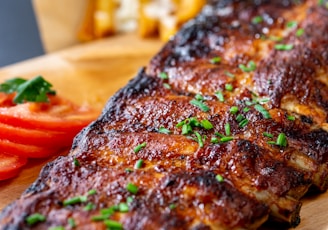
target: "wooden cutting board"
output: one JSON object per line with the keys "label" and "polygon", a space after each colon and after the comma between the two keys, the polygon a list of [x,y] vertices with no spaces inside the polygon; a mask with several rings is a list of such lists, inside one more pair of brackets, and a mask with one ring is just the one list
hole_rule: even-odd
{"label": "wooden cutting board", "polygon": [[[13,77],[20,76],[26,78],[31,78],[37,75],[41,75],[53,84],[58,93],[66,97],[79,104],[90,104],[100,112],[108,99],[111,96],[120,88],[124,86],[137,72],[141,67],[146,65],[150,59],[161,47],[163,43],[157,40],[142,40],[134,35],[122,35],[82,45],[20,63],[0,69],[0,82]],[[21,194],[37,177],[44,164],[53,159],[44,159],[40,160],[31,160],[18,177],[10,180],[0,182],[0,211],[8,204],[18,198]],[[315,196],[305,198],[301,212],[302,221],[296,230],[321,230],[328,229],[328,191],[327,193]],[[68,149],[67,151],[57,154],[68,154]]]}
{"label": "wooden cutting board", "polygon": [[[157,40],[142,40],[133,35],[124,35],[77,46],[69,49],[36,58],[0,69],[0,82],[18,76],[25,78],[31,78],[37,75],[41,75],[47,80],[52,83],[58,94],[68,98],[79,104],[90,104],[100,112],[108,99],[112,95],[120,88],[124,86],[137,72],[141,67],[146,65],[154,54],[158,51],[163,43]],[[31,160],[18,177],[14,179],[5,181],[0,181],[0,210],[19,196],[37,177],[41,168],[44,164],[53,159],[45,159],[41,160]],[[67,154],[68,150],[66,151],[59,154]]]}

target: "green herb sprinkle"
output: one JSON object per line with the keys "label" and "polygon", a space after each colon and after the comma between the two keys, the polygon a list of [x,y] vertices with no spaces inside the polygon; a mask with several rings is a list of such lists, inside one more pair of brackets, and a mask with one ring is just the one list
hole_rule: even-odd
{"label": "green herb sprinkle", "polygon": [[26,223],[31,226],[32,225],[37,224],[37,223],[46,221],[46,217],[43,215],[39,213],[35,213],[31,215],[29,215],[29,216],[25,218]]}
{"label": "green herb sprinkle", "polygon": [[202,111],[207,112],[211,109],[210,108],[202,102],[195,99],[192,99],[190,102],[190,104],[195,106],[202,110]]}
{"label": "green herb sprinkle", "polygon": [[137,169],[139,169],[143,167],[144,161],[141,159],[139,159],[135,164],[134,168]]}
{"label": "green herb sprinkle", "polygon": [[277,50],[282,51],[288,51],[293,49],[294,47],[294,45],[292,44],[277,44],[273,47]]}
{"label": "green herb sprinkle", "polygon": [[216,178],[217,181],[221,183],[222,181],[223,183],[224,179],[222,175],[218,174],[217,174],[215,178]]}
{"label": "green herb sprinkle", "polygon": [[145,142],[142,143],[136,146],[133,150],[136,154],[137,153],[142,149],[146,147],[147,143]]}
{"label": "green herb sprinkle", "polygon": [[137,194],[138,190],[139,190],[137,186],[132,183],[128,183],[126,187],[126,190],[133,194]]}

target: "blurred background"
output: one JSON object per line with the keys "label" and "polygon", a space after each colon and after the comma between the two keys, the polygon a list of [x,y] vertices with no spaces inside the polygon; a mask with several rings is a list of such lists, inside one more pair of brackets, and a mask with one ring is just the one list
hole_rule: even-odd
{"label": "blurred background", "polygon": [[37,56],[42,55],[44,52],[41,42],[31,0],[0,0],[0,29],[1,33],[0,44],[0,67],[7,65]]}
{"label": "blurred background", "polygon": [[0,0],[0,29],[1,33],[0,44],[0,67],[8,65],[38,56],[70,47],[77,44],[84,43],[117,35],[124,33],[134,33],[143,39],[153,38],[166,41],[187,21],[195,16],[205,4],[206,0]]}

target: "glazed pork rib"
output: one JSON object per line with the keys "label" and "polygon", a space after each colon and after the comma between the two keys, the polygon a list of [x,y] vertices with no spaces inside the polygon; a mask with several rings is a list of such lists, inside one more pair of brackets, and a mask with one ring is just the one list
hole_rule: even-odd
{"label": "glazed pork rib", "polygon": [[[225,133],[220,126],[220,121],[231,117],[230,112],[218,112],[227,106],[214,100],[205,102],[211,106],[211,112],[206,113],[189,103],[193,96],[177,95],[165,88],[161,79],[148,76],[142,71],[139,75],[109,101],[100,118],[79,134],[75,140],[70,156],[60,158],[43,169],[39,178],[23,196],[2,213],[2,223],[5,228],[24,229],[26,225],[25,219],[28,214],[42,212],[47,218],[47,222],[38,224],[39,229],[54,226],[68,226],[68,218],[74,218],[78,224],[86,229],[105,227],[104,222],[97,219],[104,210],[126,202],[131,198],[128,213],[115,212],[110,218],[119,221],[127,229],[157,229],[161,227],[169,229],[256,229],[268,218],[269,213],[280,221],[286,221],[293,225],[298,224],[300,204],[298,200],[306,191],[314,180],[315,171],[289,165],[289,158],[279,152],[277,147],[262,146],[255,144],[251,136],[246,135],[235,125],[231,122],[231,135],[235,138],[225,143],[212,143],[210,138],[217,136],[216,132]],[[181,135],[182,129],[177,124],[188,119],[195,121],[208,121],[214,126],[209,130],[199,125],[193,128],[193,132],[198,132],[203,138],[203,147],[200,147],[200,142],[193,139],[194,135]],[[68,206],[63,204],[66,199],[81,196],[94,189],[98,193],[88,197],[88,201]],[[125,188],[130,182],[139,188],[135,195]],[[90,211],[84,211],[88,202],[96,206]],[[139,169],[133,168],[141,158],[144,162]],[[133,149],[143,143],[147,144],[137,152]],[[264,120],[257,111],[254,119]],[[161,131],[163,127],[171,131],[169,135]],[[316,164],[307,158],[301,160],[305,166],[307,161]],[[222,176],[223,180],[218,180],[218,175]],[[74,164],[76,160],[80,165]]]}
{"label": "glazed pork rib", "polygon": [[[10,205],[0,214],[0,229],[26,229],[32,227],[39,229],[62,226],[66,229],[71,229],[73,224],[82,229],[257,229],[269,218],[296,227],[300,220],[301,199],[311,187],[323,193],[328,187],[328,9],[314,1],[209,1],[199,16],[187,23],[163,48],[139,74],[108,101],[100,117],[81,132],[75,139],[69,156],[59,158],[45,166],[36,182],[16,201]],[[29,217],[36,213],[41,214],[44,219],[35,223],[28,222]]]}
{"label": "glazed pork rib", "polygon": [[[327,8],[321,6],[315,1],[265,1],[255,5],[250,1],[220,1],[213,3],[215,7],[205,7],[204,11],[196,19],[189,22],[184,27],[153,59],[147,70],[148,75],[157,76],[162,72],[166,72],[169,77],[168,82],[173,89],[181,93],[201,93],[205,95],[212,95],[219,90],[224,90],[226,84],[231,84],[234,88],[233,92],[225,91],[228,102],[234,101],[236,97],[246,88],[260,96],[270,98],[267,108],[282,108],[305,117],[310,122],[314,122],[327,130],[328,114],[328,83],[327,74],[328,56],[327,52],[328,34],[328,17]],[[220,61],[214,61],[218,56]]]}

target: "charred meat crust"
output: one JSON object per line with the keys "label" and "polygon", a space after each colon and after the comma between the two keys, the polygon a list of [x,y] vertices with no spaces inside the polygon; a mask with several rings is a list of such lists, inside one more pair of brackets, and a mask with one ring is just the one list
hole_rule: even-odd
{"label": "charred meat crust", "polygon": [[[156,229],[163,226],[167,229],[183,229],[192,228],[193,224],[197,226],[206,226],[233,229],[243,226],[249,228],[258,227],[257,221],[263,222],[266,218],[268,210],[265,206],[237,191],[228,181],[219,183],[215,178],[216,174],[212,171],[196,170],[189,172],[177,169],[159,173],[151,169],[132,172],[126,172],[120,164],[109,165],[105,160],[111,163],[111,159],[106,158],[106,153],[85,154],[89,152],[88,146],[91,150],[89,143],[85,143],[81,150],[73,155],[81,162],[81,166],[77,168],[72,162],[72,155],[55,161],[48,174],[47,184],[51,187],[35,194],[29,193],[24,197],[14,203],[14,209],[5,209],[4,216],[14,217],[2,228],[25,229],[29,228],[23,220],[28,214],[41,210],[47,217],[47,222],[38,224],[40,229],[52,226],[67,226],[67,218],[74,217],[78,224],[87,228],[101,228],[102,224],[98,222],[90,223],[90,217],[98,214],[99,210],[124,201],[131,195],[125,190],[125,184],[130,181],[138,185],[140,189],[137,195],[133,195],[133,202],[129,205],[130,210],[121,221],[127,229]],[[89,197],[88,201],[97,205],[92,212],[83,211],[84,204],[80,204],[64,207],[63,200],[78,195],[84,194],[91,189],[96,189],[98,194]],[[11,215],[18,210],[24,210],[20,216]],[[170,204],[176,204],[175,210],[169,209]],[[81,180],[85,182],[81,187]],[[155,175],[161,175],[158,179]]]}
{"label": "charred meat crust", "polygon": [[[170,130],[174,134],[180,134],[181,130],[175,126],[176,124],[186,119],[193,117],[197,118],[198,120],[207,119],[214,125],[214,129],[209,131],[202,129],[198,130],[201,135],[214,135],[214,131],[221,133],[225,132],[225,124],[229,123],[231,128],[231,134],[236,137],[249,140],[262,146],[269,155],[279,161],[286,161],[289,165],[291,159],[296,157],[299,161],[303,158],[304,164],[309,164],[301,167],[307,169],[314,174],[318,173],[326,176],[319,181],[313,183],[319,187],[326,182],[327,172],[326,168],[323,172],[318,172],[319,165],[328,161],[322,157],[327,150],[326,141],[328,137],[328,133],[320,129],[315,129],[310,132],[310,127],[299,118],[292,122],[286,118],[286,112],[282,110],[271,110],[273,119],[263,119],[260,113],[252,108],[248,112],[242,114],[251,121],[246,128],[240,128],[234,116],[229,112],[230,106],[219,102],[209,101],[207,102],[215,113],[205,113],[197,109],[188,102],[193,98],[190,97],[172,94],[168,90],[165,96],[163,94],[164,88],[158,83],[154,93],[150,93],[151,89],[146,89],[151,96],[128,98],[127,103],[124,99],[124,105],[117,100],[108,106],[116,111],[118,105],[121,112],[118,114],[104,115],[105,122],[100,122],[103,130],[115,130],[125,132],[142,132],[146,131],[151,132],[157,132],[163,126]],[[269,132],[275,136],[282,132],[288,136],[290,146],[283,151],[266,143],[271,139],[263,136],[263,132]],[[143,77],[150,79],[146,75]]]}
{"label": "charred meat crust", "polygon": [[[162,72],[167,72],[169,79],[169,83],[175,91],[198,93],[213,95],[215,91],[224,89],[226,83],[233,84],[236,89],[248,88],[262,96],[270,97],[270,108],[289,107],[283,102],[290,100],[295,100],[294,104],[304,105],[294,111],[315,118],[318,123],[327,123],[328,119],[327,109],[328,81],[324,75],[327,71],[328,59],[327,47],[328,43],[328,34],[321,31],[328,31],[328,12],[314,1],[299,1],[298,5],[294,0],[275,4],[268,1],[263,1],[256,7],[249,1],[224,1],[224,7],[218,8],[207,7],[196,19],[187,23],[184,27],[153,59],[147,69],[147,73],[156,77]],[[238,68],[240,64],[246,64],[250,61],[255,61],[256,69],[248,73],[244,73]],[[293,45],[292,49],[288,51],[274,49],[276,44],[286,44]],[[211,58],[220,56],[222,61],[218,64],[210,63]],[[261,23],[250,23],[255,16],[261,16]],[[295,12],[294,14],[286,12],[285,2]],[[287,27],[288,22],[295,22],[293,29]],[[235,75],[236,79],[230,79],[225,72]],[[301,37],[296,35],[297,30],[303,30]],[[299,15],[296,19],[293,15]]]}
{"label": "charred meat crust", "polygon": [[[204,9],[200,15],[186,24],[178,34],[167,43],[146,68],[141,69],[136,77],[109,99],[99,118],[79,133],[75,138],[69,156],[59,158],[45,166],[36,182],[31,185],[19,199],[3,210],[0,216],[0,228],[5,229],[30,229],[25,219],[28,215],[39,212],[46,216],[47,220],[36,225],[39,230],[54,226],[70,227],[67,221],[71,217],[85,229],[106,229],[104,222],[91,220],[105,209],[116,207],[122,203],[128,205],[128,212],[114,211],[108,218],[119,222],[127,229],[256,229],[269,218],[286,223],[293,227],[299,224],[300,200],[312,185],[324,192],[328,186],[328,133],[327,129],[328,89],[327,75],[328,55],[328,35],[319,31],[328,31],[328,11],[314,1],[218,1],[212,0]],[[77,196],[86,196],[87,201],[65,206],[64,200]],[[278,50],[274,48],[276,44],[292,44],[292,50]],[[136,193],[129,192],[126,187],[130,182],[139,188]],[[244,71],[241,64],[247,67],[250,61],[254,61],[255,69]],[[221,57],[219,64],[209,61],[214,57]],[[94,206],[88,212],[84,209],[88,203]],[[304,29],[300,36],[296,35],[297,29]],[[91,195],[84,195],[93,189],[97,192]],[[159,78],[163,71],[168,77]],[[261,21],[252,21],[260,15]],[[292,20],[292,26],[285,26]],[[230,83],[230,89],[225,88]],[[141,165],[136,166],[141,159]]]}

